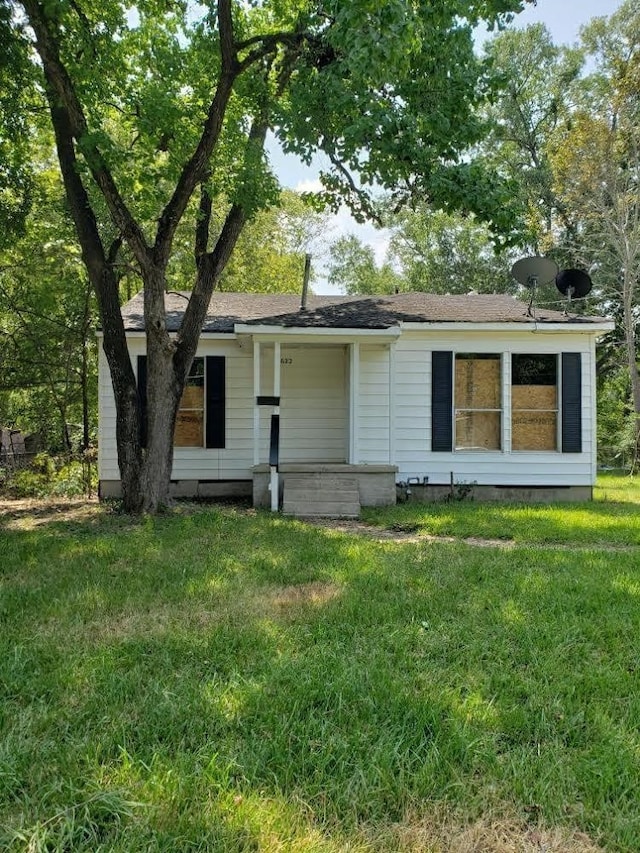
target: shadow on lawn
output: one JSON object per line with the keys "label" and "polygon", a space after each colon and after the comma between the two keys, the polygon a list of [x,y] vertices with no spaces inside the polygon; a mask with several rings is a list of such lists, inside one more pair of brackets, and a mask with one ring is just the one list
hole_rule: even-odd
{"label": "shadow on lawn", "polygon": [[[100,843],[120,849],[186,849],[188,839],[208,839],[211,850],[269,849],[269,839],[295,838],[320,850],[345,849],[360,825],[389,825],[441,801],[471,817],[509,805],[527,822],[566,823],[601,832],[617,843],[640,840],[634,811],[640,777],[635,761],[639,616],[634,588],[614,583],[622,576],[640,585],[640,572],[631,556],[592,555],[578,567],[571,553],[476,551],[462,545],[386,545],[273,517],[211,510],[189,516],[142,520],[123,530],[110,521],[67,533],[53,522],[43,531],[7,531],[4,568],[2,691],[6,710],[2,773],[3,801],[23,804],[26,823],[49,820],[98,788],[126,791],[128,800],[145,805],[96,823]],[[68,849],[81,849],[92,810]]]}

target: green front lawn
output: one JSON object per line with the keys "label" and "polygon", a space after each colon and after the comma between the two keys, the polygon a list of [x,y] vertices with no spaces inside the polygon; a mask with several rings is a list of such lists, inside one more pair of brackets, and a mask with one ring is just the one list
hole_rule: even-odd
{"label": "green front lawn", "polygon": [[368,509],[363,512],[364,519],[375,526],[436,536],[471,537],[503,540],[507,542],[538,545],[552,543],[583,547],[640,547],[640,478],[605,474],[599,478],[592,502],[551,505],[545,504],[481,503],[472,499],[445,501],[425,504],[413,503],[399,504],[393,509]]}
{"label": "green front lawn", "polygon": [[134,521],[94,506],[82,517],[0,508],[0,848],[12,851],[344,851],[571,851],[640,849],[640,557],[638,486],[612,478],[602,482],[599,501],[586,506],[532,508],[456,503],[375,513],[375,524],[393,528],[406,524],[426,533],[513,539],[511,547],[475,547],[460,541],[381,541],[358,532],[325,528],[227,507],[183,507],[167,517]]}

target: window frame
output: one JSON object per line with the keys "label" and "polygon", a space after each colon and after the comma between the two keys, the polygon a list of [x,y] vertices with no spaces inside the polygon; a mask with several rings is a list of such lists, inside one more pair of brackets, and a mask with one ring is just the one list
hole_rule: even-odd
{"label": "window frame", "polygon": [[455,447],[455,410],[454,396],[455,374],[455,357],[466,354],[468,350],[442,349],[431,349],[431,365],[430,450],[430,454],[487,452],[515,454],[529,453],[544,454],[580,454],[585,452],[584,420],[585,408],[584,396],[588,391],[588,363],[584,349],[560,350],[539,354],[555,356],[556,360],[557,429],[558,437],[556,450],[512,450],[512,419],[513,415],[511,385],[512,355],[528,352],[506,346],[504,350],[476,353],[501,358],[501,448],[497,451]]}
{"label": "window frame", "polygon": [[[562,398],[560,378],[561,370],[561,353],[511,352],[510,401],[509,409],[511,434],[510,450],[514,453],[561,453]],[[554,428],[555,440],[553,448],[535,447],[514,447],[514,417],[516,413],[545,414],[553,413],[555,417],[555,424]],[[555,384],[546,383],[514,383],[514,359],[524,358],[554,359]],[[514,407],[513,394],[513,387],[542,387],[546,386],[555,388],[555,408]]]}
{"label": "window frame", "polygon": [[[505,381],[504,372],[504,352],[488,352],[455,351],[453,355],[452,378],[452,453],[504,453],[504,442],[505,407],[504,394]],[[498,363],[499,369],[499,384],[497,398],[499,407],[471,406],[459,406],[456,393],[457,377],[456,369],[458,362],[473,360],[482,361],[493,361]],[[498,447],[468,446],[458,446],[458,421],[461,413],[478,414],[497,414],[498,418],[497,430],[498,440]]]}
{"label": "window frame", "polygon": [[[223,450],[227,445],[227,408],[226,389],[227,355],[203,355],[205,364],[204,373],[205,402],[204,421],[204,441],[202,445],[173,445],[175,451],[186,449]],[[137,401],[139,410],[140,442],[142,447],[147,447],[147,354],[139,354],[137,358]]]}
{"label": "window frame", "polygon": [[[177,409],[173,440],[173,448],[206,448],[207,402],[207,361],[205,357],[196,355],[192,362]],[[176,438],[180,426],[179,421],[181,412],[200,412],[202,416],[200,427],[201,435],[201,442],[196,444],[177,442]],[[183,401],[187,395],[187,390],[193,387],[202,387],[202,405],[197,407],[183,405]],[[201,364],[201,373],[197,370]]]}

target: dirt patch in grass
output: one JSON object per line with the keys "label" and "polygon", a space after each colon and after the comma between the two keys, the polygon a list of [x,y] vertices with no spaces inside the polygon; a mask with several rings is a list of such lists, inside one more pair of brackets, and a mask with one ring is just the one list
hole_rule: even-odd
{"label": "dirt patch in grass", "polygon": [[464,827],[448,818],[436,819],[430,817],[423,820],[408,819],[390,828],[389,836],[380,849],[394,850],[398,853],[493,853],[603,853],[603,849],[597,845],[584,833],[562,828],[549,829],[524,825],[515,820],[498,820],[482,819]]}
{"label": "dirt patch in grass", "polygon": [[[185,631],[203,633],[224,622],[238,622],[254,619],[288,620],[295,617],[300,609],[307,606],[320,607],[338,597],[342,588],[337,584],[318,581],[296,585],[269,587],[250,593],[239,593],[222,596],[219,602],[198,600],[190,596],[182,601],[149,608],[139,608],[113,613],[103,612],[96,619],[80,620],[66,628],[64,638],[65,644],[72,636],[75,641],[89,644],[118,642],[142,638],[156,638]],[[51,619],[41,625],[40,632],[51,637],[59,636],[60,627],[57,619]]]}
{"label": "dirt patch in grass", "polygon": [[539,550],[552,551],[601,550],[614,553],[626,553],[638,551],[638,545],[620,545],[601,543],[592,543],[530,542],[524,541],[518,542],[512,539],[502,538],[489,538],[470,536],[461,537],[415,532],[416,525],[401,525],[395,524],[385,528],[355,520],[310,517],[304,519],[304,523],[325,528],[330,531],[352,533],[363,536],[378,542],[394,542],[408,544],[453,544],[460,543],[479,548],[495,548],[506,550],[522,547],[534,547]]}
{"label": "dirt patch in grass", "polygon": [[[101,502],[97,499],[80,498],[59,499],[14,499],[0,498],[0,528],[19,530],[32,530],[51,523],[80,524],[99,521],[100,517],[113,511],[109,505]],[[517,547],[526,547],[531,543],[519,542],[507,538],[463,537],[430,534],[420,531],[417,525],[397,523],[387,527],[382,527],[357,520],[310,517],[303,519],[304,523],[339,533],[352,533],[380,542],[395,542],[403,544],[460,543],[479,548],[511,549]],[[550,551],[574,550],[579,549],[590,550],[595,547],[601,550],[625,553],[639,550],[637,545],[593,544],[571,544],[548,542],[535,542],[535,548]],[[178,501],[171,510],[177,515],[187,515],[205,512],[211,504]],[[216,507],[241,516],[255,516],[258,512],[244,503],[229,502],[224,504],[216,503]],[[132,516],[122,515],[123,528],[136,521]],[[299,594],[296,603],[302,603],[302,599]]]}
{"label": "dirt patch in grass", "polygon": [[82,498],[48,499],[0,499],[0,525],[10,529],[30,530],[53,522],[74,523],[82,523],[96,518],[104,509],[97,499]]}
{"label": "dirt patch in grass", "polygon": [[343,520],[315,517],[303,519],[307,523],[339,532],[349,532],[364,536],[381,542],[390,541],[405,543],[454,543],[461,542],[478,547],[488,547],[511,548],[516,544],[513,540],[505,539],[492,539],[476,537],[466,537],[462,539],[453,536],[435,535],[418,531],[417,525],[407,525],[395,524],[387,528],[380,527],[355,520]]}
{"label": "dirt patch in grass", "polygon": [[316,581],[308,583],[280,587],[273,590],[269,590],[266,594],[267,601],[275,608],[286,609],[302,605],[321,605],[338,597],[341,591],[338,585],[331,583]]}

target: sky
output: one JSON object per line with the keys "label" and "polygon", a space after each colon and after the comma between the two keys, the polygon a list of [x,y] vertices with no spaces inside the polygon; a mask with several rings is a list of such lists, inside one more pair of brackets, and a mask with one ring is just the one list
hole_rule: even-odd
{"label": "sky", "polygon": [[[594,17],[612,15],[622,4],[623,0],[537,0],[536,6],[529,6],[515,18],[513,26],[520,28],[536,23],[545,23],[555,44],[574,44],[578,39],[580,28]],[[374,248],[378,261],[383,259],[388,237],[370,225],[358,226],[345,209],[333,217],[331,229],[327,232],[324,244],[314,245],[311,249],[314,256],[314,267],[317,273],[313,288],[316,293],[334,293],[339,292],[327,282],[323,272],[329,242],[344,234],[353,233]],[[283,154],[271,146],[270,157],[283,186],[301,191],[318,188],[317,174],[318,166],[306,167],[294,158]]]}
{"label": "sky", "polygon": [[618,9],[621,4],[622,0],[538,0],[537,6],[526,8],[524,12],[517,16],[515,24],[520,27],[539,22],[545,23],[550,31],[556,44],[571,44],[577,40],[580,27],[594,17],[601,16],[609,16]]}

